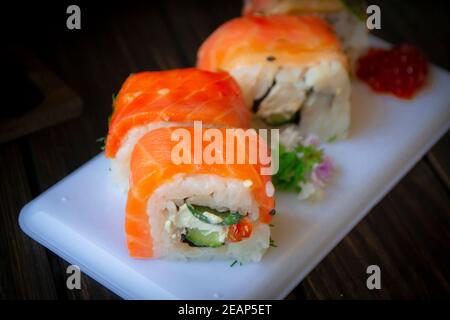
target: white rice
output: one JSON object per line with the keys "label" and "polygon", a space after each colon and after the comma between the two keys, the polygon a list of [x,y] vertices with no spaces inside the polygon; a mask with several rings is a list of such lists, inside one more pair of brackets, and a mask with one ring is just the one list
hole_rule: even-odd
{"label": "white rice", "polygon": [[129,184],[130,161],[132,152],[136,143],[137,143],[139,139],[149,132],[160,128],[180,126],[192,126],[192,123],[168,122],[157,122],[133,128],[129,130],[129,131],[123,139],[119,148],[114,158],[111,159],[110,164],[111,173],[113,180],[120,189],[127,191]]}
{"label": "white rice", "polygon": [[[254,261],[259,261],[269,246],[270,240],[270,229],[268,225],[259,223],[259,207],[245,181],[221,177],[216,175],[190,175],[178,174],[169,182],[159,187],[148,200],[148,210],[153,242],[153,251],[155,257],[180,260],[197,259],[234,259],[241,262]],[[171,216],[179,214],[176,207],[181,205],[187,197],[189,203],[206,206],[219,210],[226,210],[237,211],[243,214],[248,213],[248,218],[252,221],[253,231],[249,238],[239,242],[227,243],[220,247],[215,248],[201,247],[192,247],[181,241],[181,234],[183,230],[168,228],[166,222],[170,220]]]}

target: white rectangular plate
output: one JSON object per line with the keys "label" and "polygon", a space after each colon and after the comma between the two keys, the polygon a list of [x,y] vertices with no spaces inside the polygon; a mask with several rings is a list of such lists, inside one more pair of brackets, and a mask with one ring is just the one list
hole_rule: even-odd
{"label": "white rectangular plate", "polygon": [[137,260],[129,257],[125,246],[124,227],[124,217],[125,195],[115,188],[108,173],[108,161],[101,155],[96,157],[25,206],[21,212],[19,220],[21,228],[31,237],[71,263],[80,266],[81,270],[123,298],[138,299],[280,299],[285,297],[400,179],[450,127],[450,74],[432,66],[429,86],[414,101],[400,101],[393,98],[376,95],[362,83],[354,82],[352,102],[352,126],[349,139],[326,146],[326,150],[334,159],[339,169],[339,173],[327,190],[324,201],[316,203],[299,202],[293,194],[277,194],[277,214],[274,220],[273,237],[279,246],[275,249],[270,248],[262,262],[230,267],[230,261],[196,262],[183,262],[156,260]]}

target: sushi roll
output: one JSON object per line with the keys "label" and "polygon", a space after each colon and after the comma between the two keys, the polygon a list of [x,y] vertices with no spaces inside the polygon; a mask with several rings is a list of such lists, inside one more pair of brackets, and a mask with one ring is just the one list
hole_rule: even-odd
{"label": "sushi roll", "polygon": [[347,58],[341,49],[339,40],[326,22],[321,18],[314,16],[296,16],[281,15],[268,17],[256,16],[248,16],[234,19],[219,27],[199,48],[197,66],[204,70],[224,70],[229,72],[237,81],[242,89],[247,106],[269,125],[281,125],[291,123],[299,123],[298,130],[303,135],[314,134],[324,141],[346,138],[350,123],[350,100],[351,88]]}
{"label": "sushi roll", "polygon": [[[172,152],[178,142],[172,140],[172,136],[179,128],[171,127],[153,130],[141,138],[135,146],[131,159],[131,176],[126,207],[125,231],[130,257],[146,259],[155,258],[178,259],[235,259],[242,262],[259,261],[270,245],[270,222],[274,213],[273,186],[270,181],[270,175],[261,175],[262,166],[259,162],[251,165],[249,161],[239,164],[207,164],[173,163]],[[248,146],[236,145],[235,154],[248,154]],[[193,136],[195,131],[191,126],[184,128]],[[227,128],[217,129],[225,136]],[[202,150],[206,150],[207,146],[203,141]],[[260,143],[260,147],[264,147],[266,142]],[[194,155],[193,146],[190,155]]]}
{"label": "sushi roll", "polygon": [[352,66],[355,64],[358,58],[366,49],[368,45],[368,31],[365,24],[365,12],[364,1],[354,1],[348,4],[349,1],[337,0],[246,0],[243,9],[243,15],[263,15],[267,16],[283,14],[296,15],[314,14],[324,19],[331,25],[341,41],[343,48],[349,59]]}
{"label": "sushi roll", "polygon": [[205,126],[241,127],[246,128],[250,126],[250,112],[246,109],[239,87],[230,75],[224,72],[213,72],[203,71],[193,68],[154,72],[143,72],[130,75],[123,85],[117,97],[113,103],[113,113],[110,121],[105,150],[105,156],[111,159],[111,171],[115,181],[126,191],[128,184],[130,155],[136,142],[146,133],[157,128],[185,125],[190,125],[196,120],[202,121]]}

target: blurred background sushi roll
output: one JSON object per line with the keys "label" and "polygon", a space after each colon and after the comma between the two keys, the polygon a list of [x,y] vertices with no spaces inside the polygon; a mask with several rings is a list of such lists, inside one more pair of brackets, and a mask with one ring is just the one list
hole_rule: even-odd
{"label": "blurred background sushi roll", "polygon": [[365,0],[244,0],[243,15],[277,15],[281,14],[300,15],[309,15],[313,14],[323,18],[331,25],[342,43],[343,50],[347,54],[352,67],[355,64],[358,58],[366,49],[368,45],[368,31],[365,24]]}
{"label": "blurred background sushi roll", "polygon": [[110,120],[108,133],[106,141],[105,156],[111,159],[111,169],[114,179],[122,189],[127,189],[128,184],[130,155],[138,139],[150,131],[163,127],[190,125],[195,121],[201,121],[204,126],[240,127],[247,128],[250,124],[250,114],[245,105],[239,87],[230,75],[225,72],[211,72],[198,70],[193,68],[153,72],[142,72],[130,75],[123,85],[119,93],[113,102],[113,113]]}
{"label": "blurred background sushi roll", "polygon": [[351,89],[348,59],[343,51],[339,40],[326,21],[316,16],[274,15],[276,16],[245,16],[228,21],[211,34],[199,49],[197,65],[200,69],[215,71],[220,70],[228,71],[240,85],[247,105],[260,118],[267,124],[278,126],[292,123],[299,124],[298,129],[301,135],[315,134],[325,141],[345,138],[350,125],[350,99]]}

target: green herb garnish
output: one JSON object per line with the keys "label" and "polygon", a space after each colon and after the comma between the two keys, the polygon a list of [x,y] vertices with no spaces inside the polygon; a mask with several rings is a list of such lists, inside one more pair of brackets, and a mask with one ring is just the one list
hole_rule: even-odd
{"label": "green herb garnish", "polygon": [[278,247],[275,243],[275,241],[271,238],[270,237],[269,245],[272,247]]}
{"label": "green herb garnish", "polygon": [[280,144],[279,147],[279,171],[273,176],[272,181],[276,188],[285,191],[292,191],[297,193],[301,192],[301,183],[307,183],[309,175],[312,171],[315,165],[322,162],[324,154],[322,150],[314,146],[299,146],[289,152],[284,146]]}
{"label": "green herb garnish", "polygon": [[100,148],[102,151],[106,149],[105,148],[106,138],[105,137],[101,137],[97,139],[96,138],[96,142],[102,143],[102,144]]}

